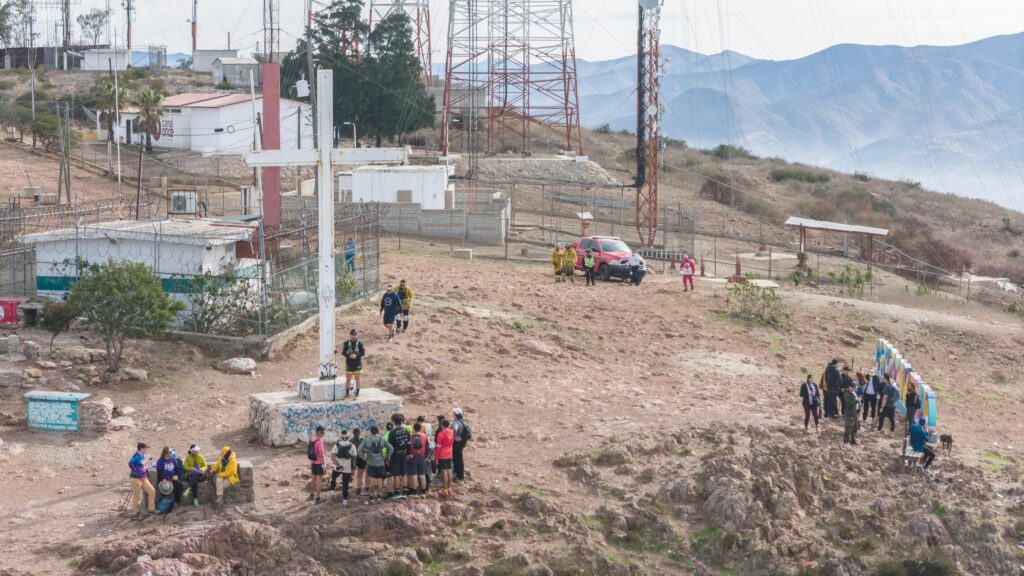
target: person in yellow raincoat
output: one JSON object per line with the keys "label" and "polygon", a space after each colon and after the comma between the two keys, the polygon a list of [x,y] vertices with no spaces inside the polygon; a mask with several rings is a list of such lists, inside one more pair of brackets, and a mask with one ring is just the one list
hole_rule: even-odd
{"label": "person in yellow raincoat", "polygon": [[556,245],[552,251],[551,260],[554,270],[555,282],[563,282],[562,269],[563,271],[562,254],[561,245]]}
{"label": "person in yellow raincoat", "polygon": [[209,475],[216,473],[215,479],[216,505],[220,509],[223,505],[223,497],[224,491],[227,487],[236,485],[239,481],[238,468],[236,456],[229,446],[225,446],[220,457],[209,468]]}
{"label": "person in yellow raincoat", "polygon": [[575,267],[577,259],[577,255],[572,246],[565,246],[562,255],[562,268],[563,280],[567,278],[574,283],[575,271]]}

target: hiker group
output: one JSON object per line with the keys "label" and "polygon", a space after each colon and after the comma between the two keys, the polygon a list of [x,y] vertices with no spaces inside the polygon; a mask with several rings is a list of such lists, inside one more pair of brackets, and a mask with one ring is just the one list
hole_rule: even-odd
{"label": "hiker group", "polygon": [[819,424],[822,408],[826,419],[844,419],[844,444],[857,445],[857,436],[861,424],[870,421],[869,429],[880,434],[888,421],[890,434],[895,433],[896,425],[895,421],[898,406],[905,410],[904,432],[914,452],[923,454],[918,466],[927,471],[935,457],[935,450],[930,445],[930,434],[925,427],[925,418],[914,419],[922,406],[914,382],[909,382],[905,396],[888,373],[883,373],[880,378],[875,369],[870,369],[866,375],[859,371],[855,373],[856,381],[850,376],[851,370],[849,366],[838,367],[839,359],[832,359],[818,382],[809,373],[799,389],[804,411],[804,429],[808,432],[810,420],[813,418],[816,431],[820,431]]}
{"label": "hiker group", "polygon": [[[577,261],[577,255],[574,249],[569,245],[556,245],[552,251],[551,260],[554,271],[555,282],[564,282],[568,280],[575,283],[575,268]],[[591,255],[591,270],[586,276],[588,285],[593,285],[593,259]]]}
{"label": "hiker group", "polygon": [[337,500],[339,477],[341,481],[340,493],[342,507],[349,507],[352,485],[356,496],[366,504],[380,503],[385,499],[427,498],[436,484],[436,494],[442,498],[452,497],[454,484],[466,480],[464,451],[472,436],[472,431],[461,408],[454,408],[451,419],[439,414],[433,424],[421,415],[411,424],[402,413],[392,415],[384,430],[373,424],[368,431],[340,429],[338,439],[328,453],[324,440],[326,429],[318,425],[307,446],[307,457],[310,462],[309,500],[317,505],[328,501],[322,494],[329,458],[330,462],[329,500]]}
{"label": "hiker group", "polygon": [[[129,461],[130,511],[136,515],[141,515],[141,497],[144,492],[147,497],[147,512],[152,513],[168,513],[180,504],[183,498],[191,498],[194,507],[200,507],[199,488],[203,482],[213,482],[216,499],[215,504],[218,508],[222,507],[225,490],[239,483],[237,457],[233,450],[226,446],[212,463],[208,463],[197,444],[191,445],[184,460],[180,459],[172,447],[164,447],[155,463],[148,455],[148,444],[139,442],[133,455]],[[149,479],[151,468],[156,470],[157,487],[153,486]]]}

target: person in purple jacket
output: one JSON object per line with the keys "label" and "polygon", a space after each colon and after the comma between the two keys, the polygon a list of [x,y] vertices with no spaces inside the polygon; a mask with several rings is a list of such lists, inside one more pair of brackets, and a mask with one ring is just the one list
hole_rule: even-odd
{"label": "person in purple jacket", "polygon": [[131,507],[136,515],[140,515],[141,494],[144,490],[147,495],[148,513],[155,513],[156,499],[155,489],[149,481],[148,476],[147,458],[145,454],[148,447],[145,443],[139,442],[136,451],[129,462],[131,497]]}
{"label": "person in purple jacket", "polygon": [[167,480],[171,482],[173,486],[173,497],[175,507],[180,505],[184,484],[182,480],[184,476],[184,467],[182,462],[177,456],[174,450],[169,447],[164,447],[161,453],[161,458],[156,462],[157,478],[158,483],[162,481]]}

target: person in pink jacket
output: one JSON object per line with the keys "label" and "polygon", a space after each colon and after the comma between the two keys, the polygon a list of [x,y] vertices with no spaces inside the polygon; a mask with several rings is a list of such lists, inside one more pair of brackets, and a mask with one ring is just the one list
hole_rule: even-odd
{"label": "person in pink jacket", "polygon": [[680,264],[680,269],[682,277],[684,292],[695,289],[694,286],[694,277],[696,269],[696,264],[695,260],[684,254]]}

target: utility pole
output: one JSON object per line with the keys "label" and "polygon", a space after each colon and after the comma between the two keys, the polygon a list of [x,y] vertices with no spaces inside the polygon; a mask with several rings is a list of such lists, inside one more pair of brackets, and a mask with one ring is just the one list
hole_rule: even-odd
{"label": "utility pole", "polygon": [[127,25],[126,57],[128,62],[131,63],[132,34],[132,15],[133,7],[132,0],[125,0]]}
{"label": "utility pole", "polygon": [[63,19],[64,33],[63,46],[64,50],[63,59],[63,70],[68,71],[68,52],[71,47],[71,11],[70,0],[64,0],[62,8],[63,12]]}
{"label": "utility pole", "polygon": [[[31,73],[31,111],[33,123],[36,118],[35,85],[35,59],[34,36],[34,18],[35,20],[34,6],[32,6],[29,16],[29,54],[28,61]],[[32,135],[32,142],[33,150],[35,150],[36,144],[35,132],[33,130]]]}
{"label": "utility pole", "polygon": [[[197,48],[197,6],[198,0],[193,0],[192,5],[191,31],[192,39],[192,53],[193,63],[195,60],[195,55]],[[228,34],[228,46],[230,49],[230,31]]]}
{"label": "utility pole", "polygon": [[112,48],[113,44],[113,40],[111,22],[111,18],[112,12],[110,0],[106,0],[105,8],[107,16],[106,23],[106,28],[107,46]]}

